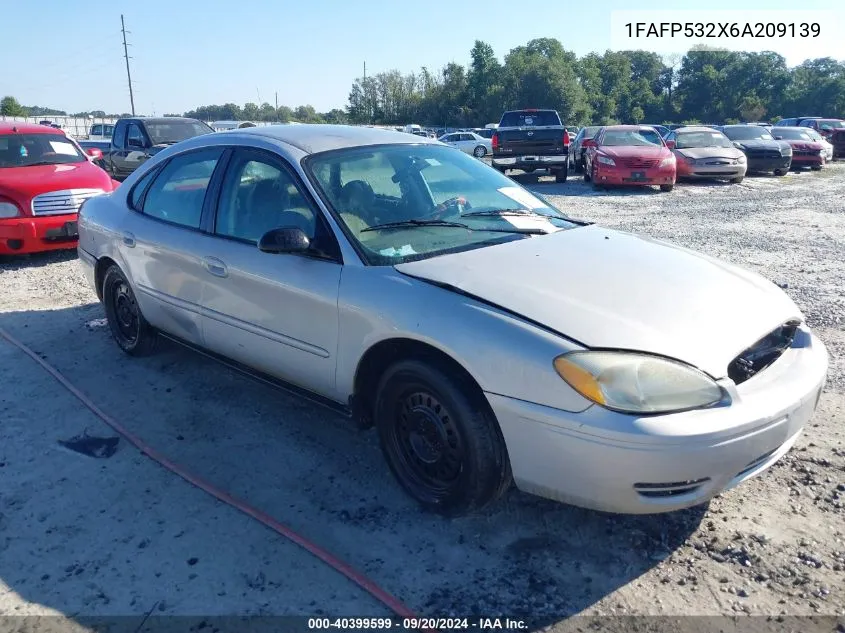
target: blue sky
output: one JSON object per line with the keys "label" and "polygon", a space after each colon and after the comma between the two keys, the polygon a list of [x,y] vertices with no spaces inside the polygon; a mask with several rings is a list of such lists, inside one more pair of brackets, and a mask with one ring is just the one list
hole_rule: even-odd
{"label": "blue sky", "polygon": [[[256,0],[250,2],[135,0],[41,0],[36,3],[7,1],[2,13],[6,27],[0,45],[0,93],[15,95],[23,104],[55,107],[72,112],[98,108],[118,112],[130,110],[120,31],[120,13],[126,20],[137,112],[147,114],[184,111],[200,105],[229,102],[273,102],[277,91],[279,105],[311,104],[321,111],[344,106],[353,80],[362,74],[365,61],[368,75],[395,68],[407,73],[424,65],[436,70],[452,60],[466,65],[474,39],[489,41],[500,60],[512,48],[537,37],[556,37],[579,55],[611,48],[612,11],[643,11],[649,18],[663,11],[706,6],[715,21],[737,7],[737,1],[709,0],[705,3],[618,0],[523,3],[516,0],[426,0],[422,2],[375,0]],[[791,10],[800,16],[815,10],[830,26],[845,27],[845,13],[839,0],[766,1],[745,0],[740,8],[755,19],[771,19],[773,9]],[[812,49],[803,42],[766,40],[767,47],[784,55],[791,66],[821,54],[845,59],[845,47],[838,41],[845,33],[841,28],[828,28],[836,37]],[[33,32],[27,24],[38,24]]]}

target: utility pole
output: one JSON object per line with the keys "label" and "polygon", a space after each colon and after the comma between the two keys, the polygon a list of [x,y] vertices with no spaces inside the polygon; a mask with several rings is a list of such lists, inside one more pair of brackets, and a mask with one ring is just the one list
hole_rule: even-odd
{"label": "utility pole", "polygon": [[126,33],[123,13],[121,16],[121,20],[125,61],[126,65],[127,78],[129,87],[129,91],[132,115],[135,116],[134,96],[133,93],[131,76],[130,71],[128,51],[126,39]]}
{"label": "utility pole", "polygon": [[275,95],[275,110],[278,111],[278,93],[276,90]]}

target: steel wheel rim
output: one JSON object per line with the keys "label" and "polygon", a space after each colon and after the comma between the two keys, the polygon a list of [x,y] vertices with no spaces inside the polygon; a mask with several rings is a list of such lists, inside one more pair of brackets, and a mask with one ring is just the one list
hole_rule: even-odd
{"label": "steel wheel rim", "polygon": [[390,435],[390,443],[395,459],[395,465],[407,487],[419,498],[434,502],[440,499],[457,483],[463,469],[463,445],[453,416],[437,397],[423,389],[416,388],[408,390],[397,399],[393,412],[394,418]]}
{"label": "steel wheel rim", "polygon": [[112,304],[115,317],[115,324],[121,337],[123,337],[128,343],[133,343],[137,340],[139,323],[137,303],[131,290],[125,281],[121,281],[116,284],[113,295]]}

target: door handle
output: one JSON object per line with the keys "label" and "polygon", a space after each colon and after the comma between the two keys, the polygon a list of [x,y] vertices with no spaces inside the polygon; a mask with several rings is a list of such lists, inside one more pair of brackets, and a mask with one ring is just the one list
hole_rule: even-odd
{"label": "door handle", "polygon": [[202,259],[203,267],[211,274],[220,277],[227,277],[228,271],[225,263],[217,258],[208,256]]}
{"label": "door handle", "polygon": [[131,248],[134,248],[136,244],[135,238],[133,234],[129,232],[124,232],[122,236],[122,240],[125,245]]}

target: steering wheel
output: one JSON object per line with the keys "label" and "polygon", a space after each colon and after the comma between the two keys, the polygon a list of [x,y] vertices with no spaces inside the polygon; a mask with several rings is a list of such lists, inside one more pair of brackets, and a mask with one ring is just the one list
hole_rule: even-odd
{"label": "steering wheel", "polygon": [[456,196],[442,202],[435,206],[433,211],[424,217],[437,220],[443,219],[447,216],[452,214],[452,211],[456,211],[458,216],[462,215],[464,211],[472,208],[471,204],[462,196]]}

